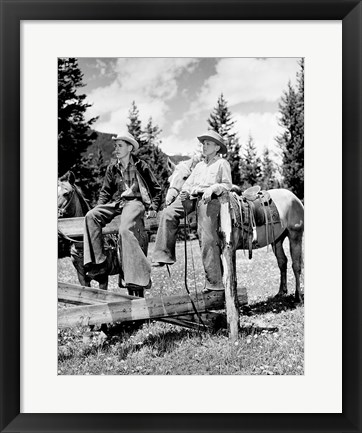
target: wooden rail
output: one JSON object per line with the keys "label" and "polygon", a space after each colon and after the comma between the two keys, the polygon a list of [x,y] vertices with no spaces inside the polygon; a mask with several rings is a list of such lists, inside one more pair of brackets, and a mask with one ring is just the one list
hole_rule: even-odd
{"label": "wooden rail", "polygon": [[[178,316],[194,315],[194,310],[190,299],[188,295],[177,295],[160,297],[136,298],[121,294],[104,291],[97,289],[91,289],[63,283],[58,283],[58,296],[59,300],[67,301],[68,300],[73,303],[87,303],[87,305],[65,308],[58,311],[58,327],[62,328],[78,326],[85,326],[116,322],[126,322],[139,320],[156,319],[178,318]],[[192,294],[191,296],[199,312],[204,313],[213,310],[219,310],[224,308],[225,302],[225,296],[223,291],[214,291],[206,294]],[[243,305],[247,303],[247,298],[245,290],[240,289],[237,293],[239,305]]]}
{"label": "wooden rail", "polygon": [[[106,291],[94,288],[86,287],[68,283],[58,282],[58,301],[66,304],[85,305],[95,305],[103,303],[126,300],[139,300],[139,298],[122,293]],[[200,330],[206,327],[206,330],[213,332],[221,328],[225,328],[225,321],[223,315],[215,311],[208,311],[206,312],[198,312],[202,320],[201,324],[200,319],[195,313],[186,314],[175,317],[159,318],[154,320],[156,320],[192,329]],[[243,302],[246,303],[246,291],[242,292],[243,294]]]}
{"label": "wooden rail", "polygon": [[[61,232],[67,236],[76,238],[83,237],[84,225],[84,217],[79,217],[75,218],[62,218],[58,219],[58,227]],[[121,216],[117,216],[108,224],[103,228],[103,234],[111,234],[118,233],[118,229],[120,224],[120,220]],[[161,215],[161,212],[159,212],[156,218],[145,218],[144,222],[146,231],[156,231],[158,227]],[[196,226],[194,214],[190,214],[190,224],[191,228],[195,228]],[[179,227],[183,227],[183,223],[181,223]]]}

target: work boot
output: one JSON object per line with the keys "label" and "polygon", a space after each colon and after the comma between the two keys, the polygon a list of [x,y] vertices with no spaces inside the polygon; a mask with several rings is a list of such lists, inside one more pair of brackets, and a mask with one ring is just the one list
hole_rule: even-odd
{"label": "work boot", "polygon": [[90,269],[86,274],[89,277],[93,279],[96,277],[98,277],[103,276],[108,274],[108,264],[106,259],[105,261],[99,264],[91,264]]}
{"label": "work boot", "polygon": [[147,286],[140,286],[135,284],[129,283],[126,284],[126,287],[130,296],[141,297],[139,298],[144,298],[144,291],[150,289],[152,285],[152,282],[151,279]]}

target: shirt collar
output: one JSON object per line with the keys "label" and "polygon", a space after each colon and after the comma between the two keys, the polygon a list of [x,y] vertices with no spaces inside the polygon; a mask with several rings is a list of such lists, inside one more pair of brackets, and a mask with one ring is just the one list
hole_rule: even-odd
{"label": "shirt collar", "polygon": [[203,162],[207,165],[219,159],[220,158],[219,154],[216,154],[212,159],[207,162],[206,158],[203,159]]}
{"label": "shirt collar", "polygon": [[117,164],[120,169],[122,170],[126,170],[128,166],[133,166],[134,164],[133,158],[131,154],[129,160],[129,161],[126,167],[124,167],[121,161],[122,160],[117,160]]}

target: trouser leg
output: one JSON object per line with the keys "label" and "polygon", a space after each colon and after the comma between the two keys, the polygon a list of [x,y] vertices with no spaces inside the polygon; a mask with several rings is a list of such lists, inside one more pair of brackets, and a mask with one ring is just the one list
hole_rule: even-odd
{"label": "trouser leg", "polygon": [[99,264],[105,261],[106,257],[103,252],[103,245],[102,228],[112,220],[117,215],[122,211],[118,207],[118,203],[109,203],[111,204],[98,205],[87,213],[84,220],[84,266],[90,263]]}
{"label": "trouser leg", "polygon": [[218,234],[219,226],[220,203],[218,199],[212,199],[207,205],[202,201],[198,202],[197,210],[198,214],[198,231],[201,250],[201,254],[206,278],[205,288],[221,289],[223,288],[222,275],[221,252],[221,242]]}
{"label": "trouser leg", "polygon": [[135,231],[137,223],[139,218],[143,218],[145,210],[144,205],[139,201],[135,200],[126,202],[123,208],[121,216],[121,221],[119,231],[122,247],[122,264],[125,284],[132,284],[142,286],[147,286],[150,281],[151,268],[147,258],[144,253],[137,239]]}
{"label": "trouser leg", "polygon": [[[185,217],[185,210],[180,198],[178,196],[175,201],[169,206],[163,210],[160,221],[157,233],[152,261],[153,262],[172,264],[176,261],[176,256],[175,249],[177,232],[180,224],[180,220]],[[194,201],[186,200],[185,204],[188,214],[194,210]]]}

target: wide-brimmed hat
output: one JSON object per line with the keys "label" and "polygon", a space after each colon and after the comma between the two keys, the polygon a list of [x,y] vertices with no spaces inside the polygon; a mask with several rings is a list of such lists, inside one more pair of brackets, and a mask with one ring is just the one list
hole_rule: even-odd
{"label": "wide-brimmed hat", "polygon": [[211,130],[209,130],[204,134],[197,137],[202,144],[205,140],[209,140],[220,146],[220,148],[219,153],[224,154],[228,153],[227,152],[227,148],[225,142],[221,136],[215,131]]}
{"label": "wide-brimmed hat", "polygon": [[112,140],[122,140],[132,144],[135,151],[139,149],[139,144],[133,136],[133,135],[128,132],[124,132],[119,134],[115,137],[112,137]]}

